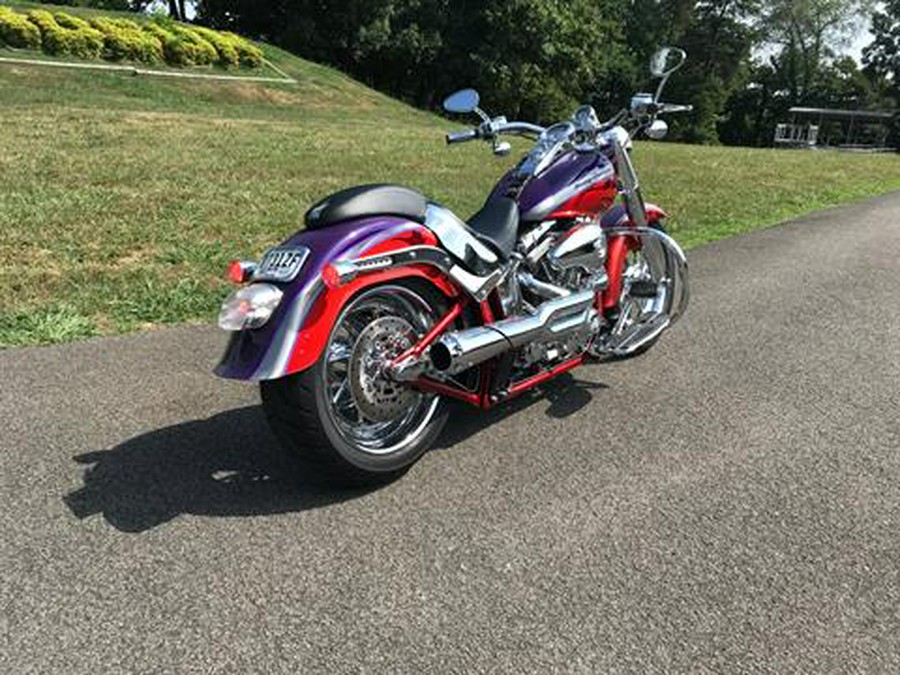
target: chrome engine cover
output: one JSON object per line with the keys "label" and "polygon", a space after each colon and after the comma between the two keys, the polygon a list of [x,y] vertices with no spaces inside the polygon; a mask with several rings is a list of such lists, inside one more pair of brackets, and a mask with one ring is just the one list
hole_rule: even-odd
{"label": "chrome engine cover", "polygon": [[588,272],[596,271],[604,267],[606,255],[606,235],[599,222],[593,220],[585,222],[578,223],[568,230],[546,255],[549,265],[556,271],[564,271],[572,269],[581,269]]}

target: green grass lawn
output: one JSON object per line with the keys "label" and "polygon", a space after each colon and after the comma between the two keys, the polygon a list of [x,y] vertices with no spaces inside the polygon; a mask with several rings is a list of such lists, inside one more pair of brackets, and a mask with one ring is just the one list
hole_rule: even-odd
{"label": "green grass lawn", "polygon": [[[496,179],[515,159],[498,160],[480,143],[446,148],[442,134],[454,125],[391,100],[330,69],[302,61],[273,48],[266,48],[267,58],[300,82],[297,86],[172,80],[34,66],[0,65],[0,295],[0,346],[57,342],[184,321],[211,321],[226,290],[222,274],[229,259],[257,255],[298,228],[308,204],[331,191],[357,183],[386,181],[410,184],[467,216],[479,206]],[[647,142],[636,145],[635,162],[643,177],[646,197],[670,210],[674,236],[689,246],[771,224],[806,211],[900,188],[899,157],[699,147]]]}

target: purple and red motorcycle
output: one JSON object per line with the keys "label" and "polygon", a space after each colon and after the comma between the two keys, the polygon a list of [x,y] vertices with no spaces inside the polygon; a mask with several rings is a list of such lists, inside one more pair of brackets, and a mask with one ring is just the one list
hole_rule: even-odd
{"label": "purple and red motorcycle", "polygon": [[630,155],[632,137],[640,132],[661,139],[668,127],[658,116],[691,108],[659,101],[665,82],[687,57],[680,49],[664,48],[653,57],[650,72],[661,79],[655,94],[636,94],[629,107],[602,124],[591,106],[580,106],[571,119],[545,127],[485,115],[474,90],[458,91],[443,102],[448,113],[476,113],[482,122],[473,129],[448,134],[447,143],[486,140],[498,156],[511,152],[504,134],[532,138],[535,146],[499,181],[482,209],[465,221],[413,189],[394,185],[366,185],[343,190],[320,201],[305,214],[305,229],[266,253],[259,263],[233,262],[229,276],[242,285],[223,304],[218,324],[233,335],[216,372],[223,377],[260,382],[263,408],[282,444],[338,479],[353,482],[388,480],[408,469],[433,443],[449,418],[451,398],[485,410],[590,361],[633,356],[648,350],[685,310],[689,297],[686,259],[679,245],[664,232],[664,211],[644,202]]}

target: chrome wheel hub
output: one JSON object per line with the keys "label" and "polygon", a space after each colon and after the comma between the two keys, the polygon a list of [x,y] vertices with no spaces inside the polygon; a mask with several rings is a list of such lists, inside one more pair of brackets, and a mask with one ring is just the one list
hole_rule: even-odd
{"label": "chrome wheel hub", "polygon": [[411,388],[390,378],[388,368],[392,361],[412,346],[415,333],[413,326],[406,320],[393,316],[386,316],[375,320],[366,327],[358,337],[351,356],[349,370],[351,391],[357,407],[364,417],[370,420],[380,422],[392,420],[403,415],[416,402],[417,394]]}

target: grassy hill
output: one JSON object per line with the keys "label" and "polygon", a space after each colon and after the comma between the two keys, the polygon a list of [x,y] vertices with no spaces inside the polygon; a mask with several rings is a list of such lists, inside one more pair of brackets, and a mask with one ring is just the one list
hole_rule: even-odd
{"label": "grassy hill", "polygon": [[[228,259],[255,255],[298,228],[308,204],[331,191],[357,183],[387,181],[410,184],[467,216],[479,206],[495,180],[515,159],[496,160],[480,143],[446,148],[442,133],[457,126],[387,98],[328,68],[312,64],[265,45],[266,58],[299,82],[295,85],[179,80],[0,63],[0,289],[0,346],[55,342],[188,320],[211,321],[226,290],[221,274]],[[690,245],[768,224],[796,214],[900,187],[900,157],[695,147],[641,142],[634,152],[648,198],[670,209],[675,236]]]}

